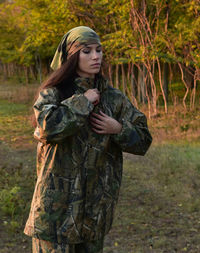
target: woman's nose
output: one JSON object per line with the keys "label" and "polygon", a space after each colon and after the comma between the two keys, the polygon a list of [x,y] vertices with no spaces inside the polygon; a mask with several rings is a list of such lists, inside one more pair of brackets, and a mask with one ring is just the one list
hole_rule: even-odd
{"label": "woman's nose", "polygon": [[92,59],[99,59],[99,54],[98,51],[97,53],[95,49],[93,52],[92,50]]}

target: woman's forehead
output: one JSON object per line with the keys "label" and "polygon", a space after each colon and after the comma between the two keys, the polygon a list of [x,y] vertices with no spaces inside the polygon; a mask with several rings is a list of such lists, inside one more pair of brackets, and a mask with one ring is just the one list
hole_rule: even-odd
{"label": "woman's forehead", "polygon": [[84,48],[96,48],[101,47],[101,44],[97,43],[92,43],[94,44],[88,44],[84,45],[83,49]]}

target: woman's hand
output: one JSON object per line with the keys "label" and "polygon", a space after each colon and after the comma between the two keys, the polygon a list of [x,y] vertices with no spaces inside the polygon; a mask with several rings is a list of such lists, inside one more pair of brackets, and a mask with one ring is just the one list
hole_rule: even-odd
{"label": "woman's hand", "polygon": [[89,101],[95,105],[97,105],[99,103],[100,99],[100,93],[97,88],[93,89],[88,89],[84,94],[84,95]]}
{"label": "woman's hand", "polygon": [[91,123],[93,127],[92,130],[97,133],[100,134],[116,134],[121,132],[122,126],[118,121],[111,117],[105,114],[101,111],[100,110],[100,114],[92,113],[91,114],[90,119],[90,123]]}

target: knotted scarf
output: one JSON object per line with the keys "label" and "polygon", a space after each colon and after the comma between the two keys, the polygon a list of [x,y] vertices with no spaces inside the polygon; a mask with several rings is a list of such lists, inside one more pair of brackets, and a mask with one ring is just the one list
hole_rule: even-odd
{"label": "knotted scarf", "polygon": [[90,44],[100,44],[100,40],[98,35],[97,35],[95,31],[88,27],[84,26],[79,26],[72,29],[65,34],[62,39],[56,51],[50,66],[54,70],[59,69],[62,64],[74,54],[86,46]]}

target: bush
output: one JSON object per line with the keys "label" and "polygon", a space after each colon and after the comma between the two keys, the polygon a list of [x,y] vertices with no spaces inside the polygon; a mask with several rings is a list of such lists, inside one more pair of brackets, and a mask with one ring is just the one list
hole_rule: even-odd
{"label": "bush", "polygon": [[[31,197],[32,191],[32,179],[33,179],[30,175],[26,176],[31,180],[24,180],[24,176],[30,172],[24,171],[22,163],[21,164],[12,169],[4,167],[0,168],[0,208],[1,216],[3,216],[3,221],[5,226],[9,231],[14,232],[22,227],[24,222],[24,217],[28,218],[27,217],[29,206],[30,205],[29,201]],[[26,204],[29,203],[29,205]]]}
{"label": "bush", "polygon": [[7,215],[11,217],[12,219],[14,216],[15,215],[19,215],[23,209],[24,205],[22,197],[20,196],[20,192],[21,188],[18,186],[13,186],[15,187],[11,187],[11,189],[4,189],[0,191],[0,207],[3,214],[3,215]]}

